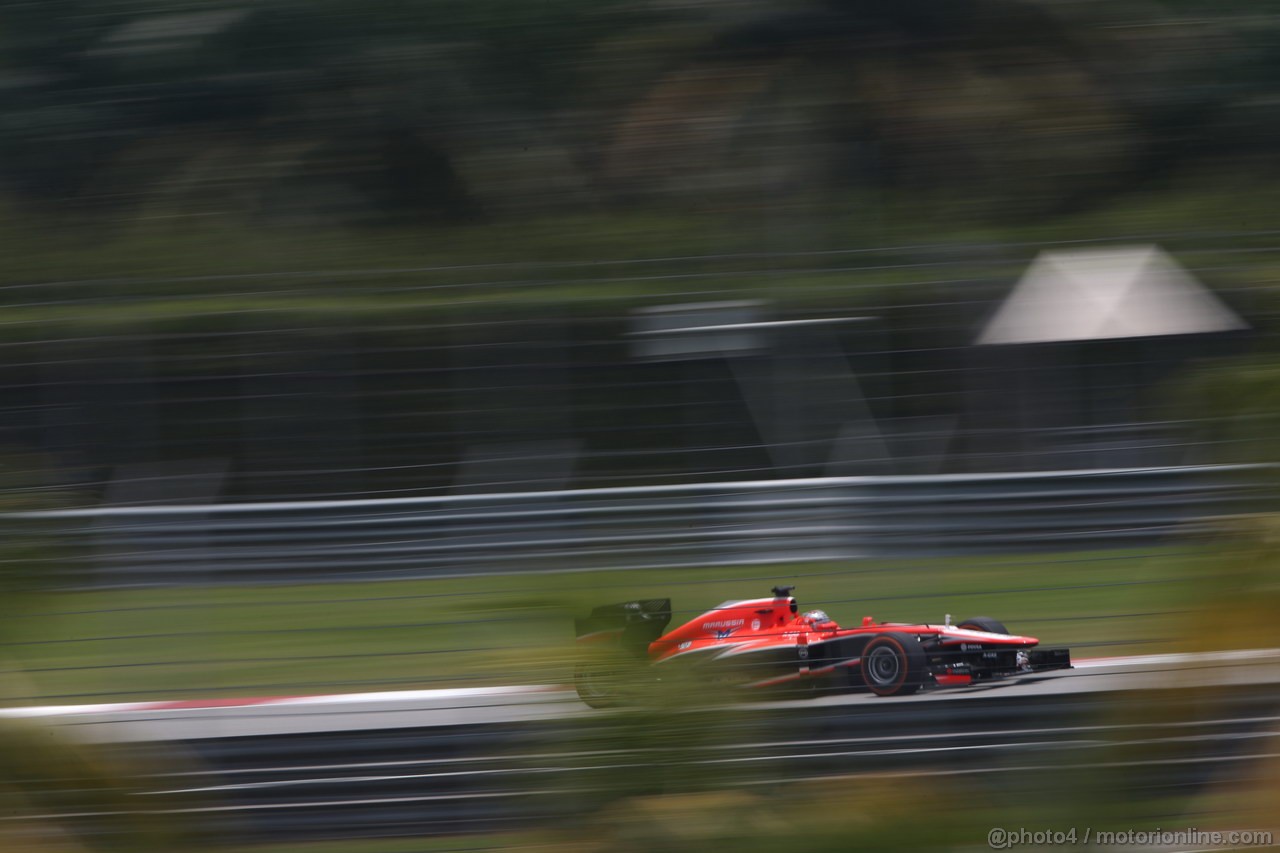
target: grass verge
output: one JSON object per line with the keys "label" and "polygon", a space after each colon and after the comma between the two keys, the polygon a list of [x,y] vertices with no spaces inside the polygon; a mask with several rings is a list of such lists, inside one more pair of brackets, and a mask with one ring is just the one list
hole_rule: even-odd
{"label": "grass verge", "polygon": [[854,625],[867,614],[884,621],[915,622],[988,615],[1047,644],[1070,644],[1077,657],[1159,651],[1197,601],[1204,556],[1193,551],[1151,550],[974,558],[473,577],[414,581],[276,586],[229,586],[58,592],[16,617],[2,653],[26,684],[12,699],[21,703],[125,701],[130,699],[311,694],[469,685],[567,683],[572,665],[572,616],[592,606],[640,596],[671,596],[676,612],[672,622],[690,618],[724,600],[766,594],[775,582],[794,583],[802,606],[823,608],[844,625]]}

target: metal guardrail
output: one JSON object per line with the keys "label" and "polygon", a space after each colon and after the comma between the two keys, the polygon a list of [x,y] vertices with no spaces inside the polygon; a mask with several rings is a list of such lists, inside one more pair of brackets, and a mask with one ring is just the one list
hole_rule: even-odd
{"label": "metal guardrail", "polygon": [[102,507],[9,515],[7,522],[52,524],[69,550],[58,571],[60,581],[89,584],[163,584],[438,577],[478,573],[773,563],[1009,550],[1098,548],[1155,541],[1175,533],[1198,529],[1205,517],[1257,507],[1264,491],[1247,466],[1191,467],[987,474],[826,478],[386,499],[240,504]]}

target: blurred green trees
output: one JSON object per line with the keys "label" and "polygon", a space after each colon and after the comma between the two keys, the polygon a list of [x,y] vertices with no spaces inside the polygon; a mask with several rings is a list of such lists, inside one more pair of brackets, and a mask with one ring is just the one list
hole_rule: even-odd
{"label": "blurred green trees", "polygon": [[7,95],[0,116],[0,193],[20,200],[18,210],[152,218],[225,217],[237,222],[459,222],[564,210],[769,208],[799,205],[858,209],[903,197],[966,217],[1000,220],[1088,208],[1121,193],[1218,166],[1264,173],[1275,165],[1270,141],[1280,120],[1267,105],[1280,60],[1280,21],[1247,2],[1048,2],[1044,0],[879,3],[868,0],[637,0],[522,2],[511,0],[270,0],[249,4],[156,0],[0,2],[0,85]]}

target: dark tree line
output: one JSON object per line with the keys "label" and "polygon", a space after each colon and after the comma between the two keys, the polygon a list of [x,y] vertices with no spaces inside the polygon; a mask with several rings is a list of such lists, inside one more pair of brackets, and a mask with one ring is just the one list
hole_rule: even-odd
{"label": "dark tree line", "polygon": [[1270,142],[1280,122],[1267,104],[1280,66],[1280,23],[1248,2],[1110,2],[813,0],[809,2],[621,0],[456,0],[270,0],[244,5],[153,0],[12,0],[1,4],[0,188],[23,209],[97,213],[124,209],[164,216],[221,214],[251,220],[458,222],[560,210],[767,205],[788,198],[847,204],[868,192],[962,199],[977,216],[1005,217],[1086,208],[1114,194],[1185,171],[1242,166],[1263,175],[1275,164]]}

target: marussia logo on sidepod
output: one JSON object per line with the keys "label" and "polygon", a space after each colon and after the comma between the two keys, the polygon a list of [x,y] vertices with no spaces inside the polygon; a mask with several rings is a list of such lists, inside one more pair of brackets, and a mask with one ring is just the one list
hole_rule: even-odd
{"label": "marussia logo on sidepod", "polygon": [[726,620],[709,621],[703,623],[703,628],[714,635],[715,639],[725,639],[744,625],[744,619],[728,619]]}

